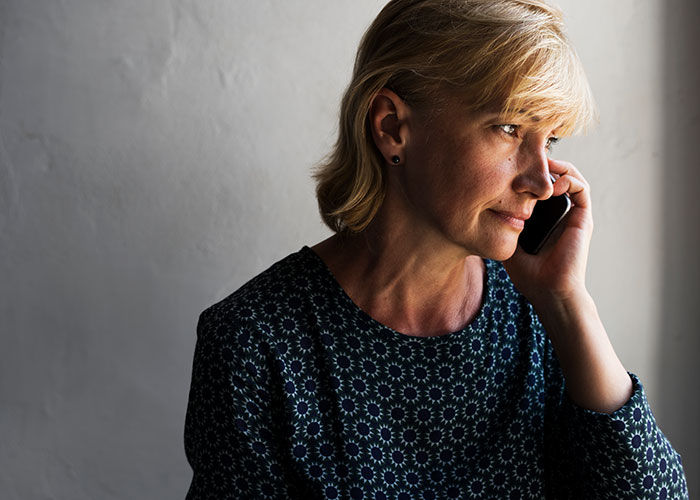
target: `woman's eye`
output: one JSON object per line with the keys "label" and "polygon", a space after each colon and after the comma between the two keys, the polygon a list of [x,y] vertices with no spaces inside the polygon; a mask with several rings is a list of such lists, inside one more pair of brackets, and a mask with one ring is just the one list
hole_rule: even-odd
{"label": "woman's eye", "polygon": [[517,125],[511,124],[505,124],[497,126],[501,129],[501,130],[507,134],[512,136],[516,136],[519,127]]}
{"label": "woman's eye", "polygon": [[550,151],[553,149],[554,144],[556,144],[560,139],[557,137],[549,137],[547,141],[546,148],[549,152]]}

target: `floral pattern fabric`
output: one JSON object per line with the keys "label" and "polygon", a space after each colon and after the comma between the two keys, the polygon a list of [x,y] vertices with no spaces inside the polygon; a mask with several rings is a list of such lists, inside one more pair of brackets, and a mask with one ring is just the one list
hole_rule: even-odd
{"label": "floral pattern fabric", "polygon": [[204,311],[200,317],[185,431],[185,449],[194,473],[187,499],[400,499],[641,499],[667,499],[688,498],[681,460],[657,426],[638,378],[631,374],[635,391],[625,406],[609,416],[578,408],[565,397],[563,378],[550,342],[531,305],[514,288],[500,262],[486,261],[485,299],[475,320],[461,331],[437,337],[413,337],[400,334],[372,319],[352,302],[317,255],[307,246],[260,274],[224,300]]}

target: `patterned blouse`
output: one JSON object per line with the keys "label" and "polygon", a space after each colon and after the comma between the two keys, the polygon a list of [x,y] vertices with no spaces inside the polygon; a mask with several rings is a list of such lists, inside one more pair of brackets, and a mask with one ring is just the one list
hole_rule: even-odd
{"label": "patterned blouse", "polygon": [[426,499],[687,499],[687,490],[680,458],[657,426],[638,378],[631,374],[635,389],[630,401],[611,415],[580,409],[566,398],[563,379],[553,348],[531,305],[515,290],[500,262],[486,261],[485,300],[473,322],[458,332],[436,337],[414,337],[401,334],[367,316],[345,293],[321,259],[307,246],[267,269],[224,300],[204,311],[200,317],[185,430],[185,451],[194,473],[187,499]]}

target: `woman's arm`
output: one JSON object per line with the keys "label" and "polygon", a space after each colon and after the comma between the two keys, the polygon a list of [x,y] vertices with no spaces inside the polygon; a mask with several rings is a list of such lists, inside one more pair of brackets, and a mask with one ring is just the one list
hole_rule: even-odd
{"label": "woman's arm", "polygon": [[600,319],[594,302],[588,294],[584,292],[579,296],[562,298],[554,297],[548,300],[546,306],[535,307],[546,331],[550,337],[561,366],[566,383],[567,394],[571,401],[582,408],[602,413],[611,413],[620,408],[627,402],[632,394],[633,385],[630,377],[616,354]]}
{"label": "woman's arm", "polygon": [[584,409],[576,405],[563,392],[563,379],[558,360],[554,353],[551,342],[546,339],[543,359],[546,385],[545,416],[545,475],[547,498],[558,499],[575,499],[610,498],[636,500],[688,499],[688,492],[680,457],[658,427],[647,401],[643,385],[634,375],[630,375],[633,385],[632,397],[621,408],[611,414],[601,413]]}
{"label": "woman's arm", "polygon": [[[593,225],[588,184],[575,167],[568,163],[550,160],[550,170],[560,176],[554,184],[554,196],[568,192],[574,205],[557,240],[535,257],[519,250],[505,265],[515,285],[532,304],[551,342],[547,341],[545,379],[549,381],[546,422],[545,453],[548,497],[556,498],[627,498],[632,499],[687,498],[687,489],[680,458],[657,426],[640,383],[635,377],[628,374],[614,351],[593,301],[585,287],[586,262]],[[562,398],[561,376],[567,396]]]}
{"label": "woman's arm", "polygon": [[216,312],[214,306],[201,315],[198,326],[191,385],[185,425],[185,448],[187,459],[193,469],[193,476],[186,500],[254,498],[267,499],[290,498],[311,498],[303,484],[294,477],[294,468],[280,448],[280,442],[284,440],[283,420],[274,418],[277,396],[271,388],[269,372],[258,351],[259,339],[241,342],[242,334],[247,330],[230,314]]}
{"label": "woman's arm", "polygon": [[554,184],[554,196],[567,192],[571,198],[573,207],[556,242],[546,247],[537,255],[528,255],[519,248],[513,257],[505,263],[507,269],[515,285],[533,305],[551,339],[565,378],[567,394],[572,401],[583,408],[604,413],[611,413],[623,406],[632,394],[632,381],[615,352],[597,312],[596,305],[585,288],[585,273],[590,240],[593,227],[589,186],[578,170],[572,164],[550,159],[550,171],[560,176]]}

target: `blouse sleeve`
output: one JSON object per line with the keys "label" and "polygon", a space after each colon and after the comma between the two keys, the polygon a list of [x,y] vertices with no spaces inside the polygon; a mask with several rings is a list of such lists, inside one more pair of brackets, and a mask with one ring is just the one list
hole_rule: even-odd
{"label": "blouse sleeve", "polygon": [[548,388],[545,444],[547,488],[549,498],[563,499],[572,498],[588,499],[595,498],[605,499],[609,498],[642,500],[687,499],[688,493],[680,456],[673,448],[657,425],[647,400],[643,386],[635,375],[630,374],[634,387],[632,396],[624,406],[611,414],[600,413],[580,408],[568,399],[564,391],[563,377],[549,339],[547,339],[547,356],[545,372]]}
{"label": "blouse sleeve", "polygon": [[285,427],[274,415],[278,397],[271,388],[275,369],[265,362],[270,360],[261,347],[264,343],[252,342],[247,328],[236,328],[206,312],[199,319],[190,392],[185,425],[185,451],[194,476],[187,495],[187,500],[258,498],[299,498],[303,492],[298,490],[300,483],[294,476],[294,467],[284,453]]}

